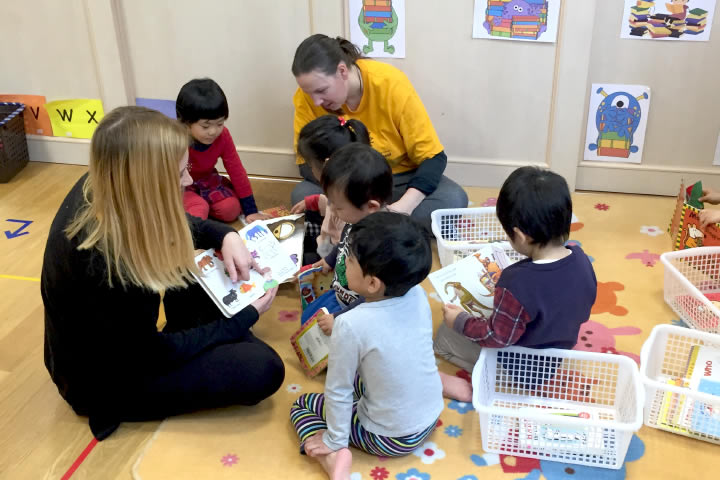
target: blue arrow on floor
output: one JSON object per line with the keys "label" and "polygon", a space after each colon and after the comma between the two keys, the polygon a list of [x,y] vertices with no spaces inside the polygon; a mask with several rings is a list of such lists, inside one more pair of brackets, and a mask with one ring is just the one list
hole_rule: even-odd
{"label": "blue arrow on floor", "polygon": [[4,232],[7,238],[10,239],[18,237],[24,235],[29,234],[29,232],[23,230],[29,226],[33,221],[22,220],[10,219],[5,220],[11,222],[21,223],[22,225],[17,230],[13,231],[8,230]]}

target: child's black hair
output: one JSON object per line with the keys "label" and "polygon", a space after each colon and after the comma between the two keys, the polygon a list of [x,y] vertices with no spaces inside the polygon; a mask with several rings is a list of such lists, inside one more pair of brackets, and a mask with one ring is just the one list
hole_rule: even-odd
{"label": "child's black hair", "polygon": [[358,262],[364,275],[371,275],[380,279],[385,284],[385,296],[394,297],[405,295],[411,288],[424,280],[430,272],[432,264],[432,254],[428,231],[409,216],[393,212],[376,212],[364,218],[352,227],[348,241],[351,254]]}
{"label": "child's black hair", "polygon": [[303,159],[321,169],[327,159],[338,149],[347,144],[355,142],[370,144],[370,138],[368,130],[362,122],[356,119],[345,120],[335,115],[323,115],[306,124],[299,132],[297,144],[297,152]]}
{"label": "child's black hair", "polygon": [[202,119],[213,120],[223,118],[227,119],[229,115],[229,110],[227,100],[223,91],[217,83],[211,79],[207,78],[194,79],[183,85],[178,95],[176,102],[176,111],[177,119],[183,123],[190,125]]}
{"label": "child's black hair", "polygon": [[382,207],[392,200],[393,178],[390,166],[381,154],[368,145],[361,143],[350,143],[340,148],[332,154],[322,170],[321,181],[323,190],[327,193],[330,188],[344,193],[350,203],[359,209],[370,200],[377,200]]}
{"label": "child's black hair", "polygon": [[499,193],[496,208],[498,218],[508,236],[513,240],[515,227],[532,238],[533,243],[541,247],[549,244],[562,245],[569,237],[572,214],[572,202],[568,186],[564,178],[554,172],[536,167],[529,166],[517,169],[506,179]]}

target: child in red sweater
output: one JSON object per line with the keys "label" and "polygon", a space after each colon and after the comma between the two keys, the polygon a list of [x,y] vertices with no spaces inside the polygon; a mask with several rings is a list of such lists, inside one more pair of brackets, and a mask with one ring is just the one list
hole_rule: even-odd
{"label": "child in red sweater", "polygon": [[[177,118],[189,128],[193,141],[189,149],[188,170],[193,179],[193,184],[185,188],[183,200],[185,211],[191,215],[205,220],[209,217],[225,222],[231,222],[237,219],[242,212],[248,223],[256,220],[269,218],[266,214],[258,213],[249,179],[240,159],[229,131],[223,126],[229,115],[228,103],[224,93],[218,84],[209,78],[192,80],[184,85],[179,92],[176,103]],[[215,167],[219,156],[222,160],[230,179],[220,175]]]}

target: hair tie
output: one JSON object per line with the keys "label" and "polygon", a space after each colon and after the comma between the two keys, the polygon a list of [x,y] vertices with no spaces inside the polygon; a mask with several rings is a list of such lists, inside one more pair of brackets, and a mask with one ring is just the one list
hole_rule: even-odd
{"label": "hair tie", "polygon": [[338,119],[340,123],[340,126],[345,126],[346,122],[345,118],[343,116],[339,116]]}

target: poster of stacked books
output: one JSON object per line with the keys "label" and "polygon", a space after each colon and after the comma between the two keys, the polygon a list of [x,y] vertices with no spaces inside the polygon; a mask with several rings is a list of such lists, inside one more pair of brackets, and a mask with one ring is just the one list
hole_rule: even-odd
{"label": "poster of stacked books", "polygon": [[556,42],[559,13],[561,0],[475,0],[473,28],[473,38],[479,38],[541,42]]}
{"label": "poster of stacked books", "polygon": [[405,0],[347,0],[348,4],[347,12],[349,16],[350,41],[362,50],[363,56],[376,58],[380,57],[389,58],[405,58]]}
{"label": "poster of stacked books", "polygon": [[709,41],[711,28],[716,7],[716,0],[625,0],[621,30],[621,38],[636,39],[697,41]]}

